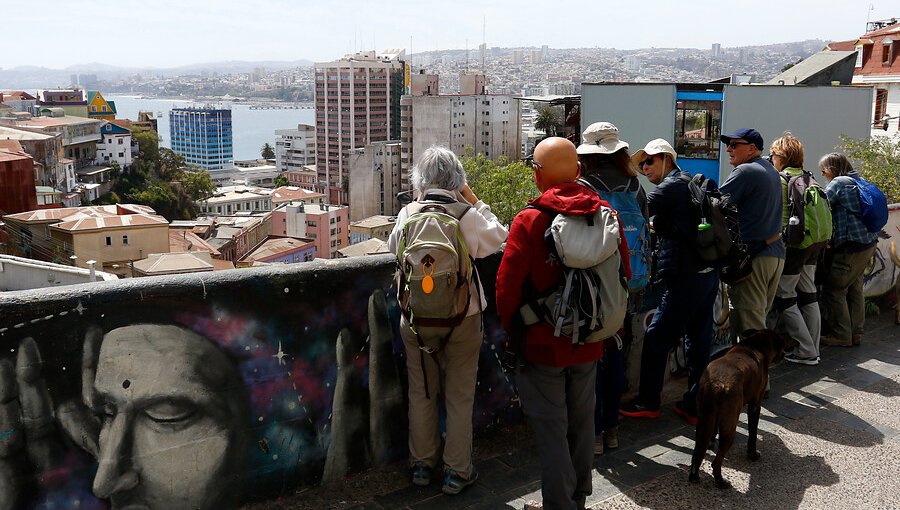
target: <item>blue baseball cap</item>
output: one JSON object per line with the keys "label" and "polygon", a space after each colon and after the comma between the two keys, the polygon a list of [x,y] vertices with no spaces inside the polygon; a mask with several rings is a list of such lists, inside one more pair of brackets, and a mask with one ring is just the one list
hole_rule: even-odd
{"label": "blue baseball cap", "polygon": [[757,130],[750,128],[744,128],[738,130],[731,134],[721,135],[720,139],[722,143],[727,144],[734,139],[742,139],[754,144],[759,150],[763,150],[763,139],[761,135]]}

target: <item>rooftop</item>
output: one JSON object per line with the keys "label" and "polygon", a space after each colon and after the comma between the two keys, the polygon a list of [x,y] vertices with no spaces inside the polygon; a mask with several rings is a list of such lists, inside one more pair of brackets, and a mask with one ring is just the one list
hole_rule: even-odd
{"label": "rooftop", "polygon": [[818,74],[845,60],[853,58],[855,59],[856,51],[843,51],[825,50],[814,54],[800,62],[765,83],[768,85],[780,85],[778,84],[791,85],[800,84]]}
{"label": "rooftop", "polygon": [[283,186],[271,191],[273,203],[278,204],[293,201],[302,201],[307,202],[326,198],[324,194],[310,190],[308,190],[294,186]]}
{"label": "rooftop", "polygon": [[271,236],[243,257],[241,261],[269,261],[277,257],[314,247],[316,242],[312,239],[304,238],[282,237]]}
{"label": "rooftop", "polygon": [[134,269],[145,275],[150,276],[169,274],[175,274],[193,272],[206,272],[215,270],[212,258],[209,252],[197,251],[191,252],[150,254],[147,258],[133,262]]}
{"label": "rooftop", "polygon": [[369,228],[386,227],[394,225],[396,222],[396,216],[374,215],[349,224],[351,228],[355,227],[360,228]]}
{"label": "rooftop", "polygon": [[133,204],[117,204],[113,205],[46,209],[23,212],[4,216],[4,219],[11,219],[28,223],[32,222],[37,223],[44,222],[48,223],[73,220],[83,217],[111,217],[119,215],[141,214],[150,215],[155,215],[155,211],[148,206]]}
{"label": "rooftop", "polygon": [[164,226],[168,228],[168,220],[160,216],[147,214],[131,214],[127,215],[123,215],[100,217],[83,217],[66,220],[51,226],[50,228],[72,232],[83,232],[97,230],[102,230],[112,228],[137,227],[155,227]]}

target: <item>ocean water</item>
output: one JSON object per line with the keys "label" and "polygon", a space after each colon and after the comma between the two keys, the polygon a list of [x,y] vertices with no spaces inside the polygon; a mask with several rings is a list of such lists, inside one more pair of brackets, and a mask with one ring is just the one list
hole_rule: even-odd
{"label": "ocean water", "polygon": [[[230,108],[232,113],[234,159],[240,160],[260,158],[260,149],[267,142],[274,148],[275,144],[275,130],[296,128],[297,124],[314,124],[315,114],[312,108],[295,108],[271,109],[255,108],[249,104],[237,103],[219,103],[210,106]],[[169,111],[173,108],[181,108],[193,106],[205,106],[209,103],[186,100],[140,98],[135,96],[107,94],[106,99],[116,102],[117,118],[137,120],[139,111],[152,111],[158,118],[158,128],[161,139],[160,146],[169,147]]]}

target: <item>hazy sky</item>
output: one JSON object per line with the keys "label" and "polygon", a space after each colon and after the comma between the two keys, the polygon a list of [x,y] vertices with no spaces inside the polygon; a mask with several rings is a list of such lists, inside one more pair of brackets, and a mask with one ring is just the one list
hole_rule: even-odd
{"label": "hazy sky", "polygon": [[727,2],[706,0],[560,1],[463,0],[425,1],[395,0],[243,0],[46,0],[8,17],[0,36],[4,50],[0,63],[3,68],[30,65],[54,68],[93,62],[126,67],[167,67],[223,60],[331,60],[352,51],[366,49],[411,48],[413,52],[467,47],[474,48],[480,44],[485,20],[487,46],[613,47],[627,49],[655,46],[709,48],[715,41],[727,47],[813,39],[848,40],[863,34],[867,17],[874,20],[900,16],[898,0],[766,0]]}

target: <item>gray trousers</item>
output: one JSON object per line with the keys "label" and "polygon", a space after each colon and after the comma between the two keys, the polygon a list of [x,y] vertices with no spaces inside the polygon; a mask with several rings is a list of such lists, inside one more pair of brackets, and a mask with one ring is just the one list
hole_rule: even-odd
{"label": "gray trousers", "polygon": [[823,245],[819,244],[802,249],[787,248],[783,272],[779,281],[773,306],[768,315],[766,325],[770,329],[778,329],[797,342],[794,352],[798,357],[811,358],[818,357],[821,328],[821,316],[814,279],[818,257]]}
{"label": "gray trousers", "polygon": [[542,470],[541,485],[543,507],[548,510],[571,510],[583,508],[586,497],[591,494],[594,433],[595,382],[596,362],[566,367],[556,367],[527,363],[518,368],[517,385],[525,416],[535,435]]}

